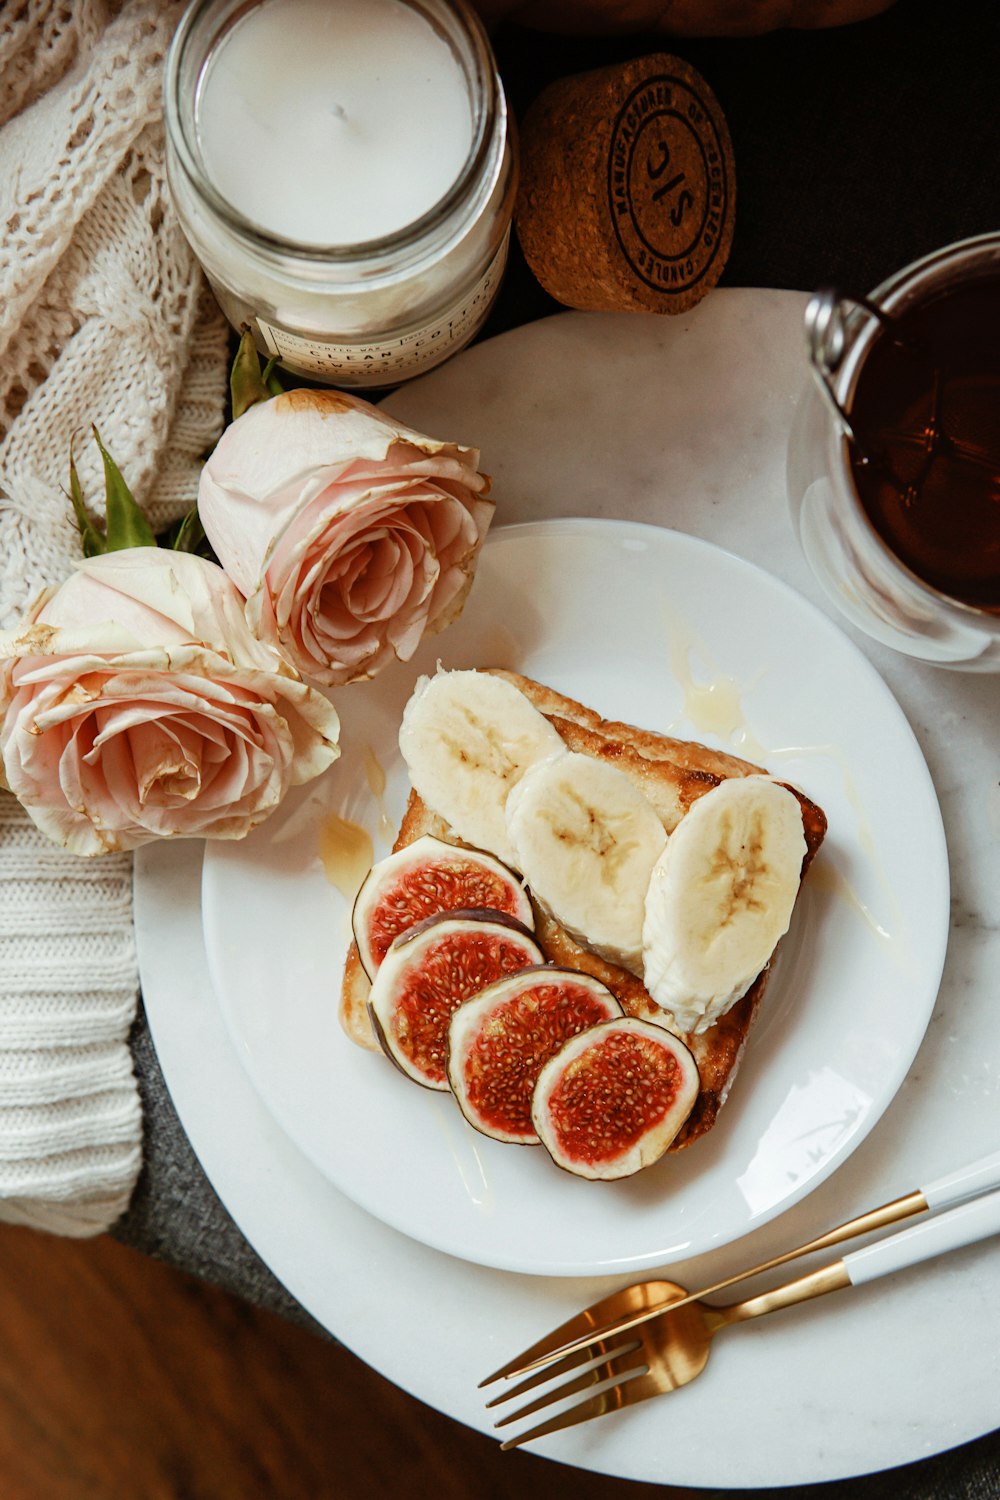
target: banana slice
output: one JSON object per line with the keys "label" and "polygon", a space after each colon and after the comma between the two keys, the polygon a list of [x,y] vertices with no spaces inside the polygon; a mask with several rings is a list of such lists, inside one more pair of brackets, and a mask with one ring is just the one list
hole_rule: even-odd
{"label": "banana slice", "polygon": [[515,862],[505,823],[504,808],[510,790],[534,762],[565,750],[558,732],[513,684],[484,672],[470,670],[445,672],[419,679],[404,712],[398,741],[414,787],[427,806],[447,822],[458,837],[510,864]]}
{"label": "banana slice", "polygon": [[728,779],[695,801],[671,836],[652,873],[645,901],[643,944],[645,986],[658,1005],[671,1014],[682,1033],[705,1031],[744,994],[765,965],[788,927],[798,890],[806,848],[800,804],[791,792],[767,778],[750,776]]}
{"label": "banana slice", "polygon": [[612,765],[577,752],[569,752],[533,765],[513,789],[507,801],[507,827],[517,864],[537,900],[582,944],[641,977],[644,899],[651,872],[666,843],[665,831],[650,803],[623,772]]}

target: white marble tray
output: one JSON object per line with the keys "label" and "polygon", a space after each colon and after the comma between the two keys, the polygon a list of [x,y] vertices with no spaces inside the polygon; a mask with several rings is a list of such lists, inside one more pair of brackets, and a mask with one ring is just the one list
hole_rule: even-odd
{"label": "white marble tray", "polygon": [[[800,350],[801,296],[730,289],[681,320],[569,315],[524,328],[470,352],[391,398],[393,411],[416,426],[480,445],[506,522],[550,515],[623,515],[701,534],[763,566],[827,609],[795,548],[784,500],[784,442],[804,367]],[[451,1416],[488,1431],[475,1384],[483,1372],[615,1282],[524,1277],[477,1268],[414,1244],[356,1209],[307,1164],[266,1113],[239,1064],[212,996],[200,942],[198,846],[149,847],[137,859],[137,927],[147,1011],[161,1063],[184,1126],[222,1199],[264,1259],[312,1313],[382,1373]],[[646,1481],[738,1488],[823,1480],[903,1463],[959,1443],[994,1427],[1000,1358],[1000,1246],[988,1243],[878,1285],[847,1293],[727,1334],[702,1379],[673,1397],[547,1440],[539,1451],[584,1468]],[[964,677],[904,661],[856,637],[893,689],[917,734],[937,786],[951,853],[954,922],[942,986],[929,1032],[903,1087],[879,1125],[836,1175],[791,1211],[731,1247],[674,1268],[677,1280],[694,1287],[785,1246],[994,1146],[1000,1033],[995,1024],[995,974],[1000,964],[1000,791],[994,742],[1000,715],[1000,678]],[[878,1005],[878,995],[858,994],[858,1006]]]}

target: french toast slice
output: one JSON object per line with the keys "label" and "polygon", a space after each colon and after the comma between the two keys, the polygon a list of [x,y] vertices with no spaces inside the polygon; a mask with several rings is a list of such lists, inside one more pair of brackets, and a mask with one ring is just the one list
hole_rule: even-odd
{"label": "french toast slice", "polygon": [[[669,836],[695,800],[729,777],[768,774],[760,766],[692,741],[682,741],[628,724],[605,720],[593,710],[538,682],[505,669],[494,672],[516,686],[556,729],[567,748],[611,763],[626,774],[651,803]],[[669,1149],[676,1152],[710,1130],[729,1092],[771,971],[773,956],[740,1000],[710,1028],[700,1034],[677,1032],[693,1053],[702,1084],[691,1114]],[[639,978],[583,947],[533,899],[537,940],[548,961],[589,974],[604,983],[628,1014],[673,1029],[665,1012],[654,1002]],[[353,941],[347,956],[341,994],[340,1021],[349,1038],[362,1047],[379,1051],[367,1012],[369,983]],[[460,846],[447,824],[412,790],[393,850],[404,848],[426,833]],[[797,788],[789,787],[800,803],[806,847],[802,868],[803,877],[825,835],[827,823],[824,812]]]}

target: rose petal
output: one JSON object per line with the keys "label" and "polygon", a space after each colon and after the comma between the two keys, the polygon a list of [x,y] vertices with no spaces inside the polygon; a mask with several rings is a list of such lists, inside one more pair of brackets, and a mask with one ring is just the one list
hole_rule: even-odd
{"label": "rose petal", "polygon": [[200,505],[203,522],[221,560],[247,597],[247,619],[260,638],[285,649],[303,674],[331,684],[369,674],[395,655],[411,655],[425,630],[453,615],[463,600],[493,509],[475,451],[422,437],[362,402],[330,392],[297,392],[254,407],[229,428],[203,472]]}
{"label": "rose petal", "polygon": [[153,837],[181,835],[240,837],[271,812],[290,786],[317,775],[337,757],[338,717],[327,699],[301,681],[279,649],[252,636],[237,592],[217,567],[195,557],[138,549],[91,560],[36,606],[25,626],[0,638],[0,743],[7,782],[45,833],[79,853],[133,848]]}

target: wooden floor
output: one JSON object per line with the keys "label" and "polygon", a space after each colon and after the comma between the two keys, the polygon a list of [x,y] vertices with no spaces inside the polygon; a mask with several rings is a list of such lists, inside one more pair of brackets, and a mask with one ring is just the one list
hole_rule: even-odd
{"label": "wooden floor", "polygon": [[0,1496],[5,1500],[331,1500],[384,1494],[400,1500],[433,1494],[436,1500],[519,1500],[542,1491],[548,1500],[682,1500],[694,1492],[604,1479],[521,1453],[502,1454],[491,1440],[451,1421],[402,1393],[343,1349],[106,1239],[80,1243],[0,1225]]}

